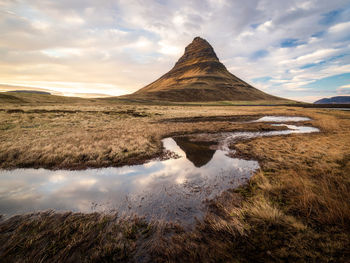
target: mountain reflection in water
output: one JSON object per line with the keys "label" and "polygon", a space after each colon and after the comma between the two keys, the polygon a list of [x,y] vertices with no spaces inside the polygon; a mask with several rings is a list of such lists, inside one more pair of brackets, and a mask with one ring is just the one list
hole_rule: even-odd
{"label": "mountain reflection in water", "polygon": [[212,159],[214,154],[216,150],[214,150],[210,148],[214,144],[212,142],[202,141],[190,141],[189,137],[175,137],[174,139],[178,146],[185,152],[186,156],[186,158],[192,162],[196,167],[200,167],[206,164]]}

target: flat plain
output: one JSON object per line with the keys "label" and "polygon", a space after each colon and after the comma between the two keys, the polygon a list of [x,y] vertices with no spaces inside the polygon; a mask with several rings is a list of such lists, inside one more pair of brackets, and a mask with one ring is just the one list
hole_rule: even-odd
{"label": "flat plain", "polygon": [[84,169],[90,167],[103,167],[128,165],[142,163],[153,158],[169,158],[162,150],[161,138],[201,132],[213,133],[223,131],[266,131],[283,128],[264,123],[247,123],[247,121],[268,115],[281,116],[304,116],[312,119],[303,123],[320,129],[320,133],[257,138],[243,141],[231,146],[239,157],[258,160],[261,166],[247,185],[227,191],[210,202],[206,218],[189,231],[173,222],[147,222],[140,217],[121,218],[116,214],[105,214],[59,213],[52,211],[13,217],[0,223],[0,257],[2,261],[57,261],[85,262],[90,261],[116,261],[173,262],[179,259],[188,262],[267,262],[346,262],[350,257],[349,245],[350,241],[350,111],[317,109],[278,105],[274,106],[244,106],[199,104],[195,105],[170,105],[142,104],[117,100],[68,98],[34,94],[13,94],[0,96],[0,169],[8,169],[29,167],[55,169]]}

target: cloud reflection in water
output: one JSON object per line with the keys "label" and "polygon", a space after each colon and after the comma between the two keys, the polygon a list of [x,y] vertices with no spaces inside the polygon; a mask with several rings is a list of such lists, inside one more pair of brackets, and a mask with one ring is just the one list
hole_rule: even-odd
{"label": "cloud reflection in water", "polygon": [[90,169],[78,171],[70,171],[62,170],[54,171],[42,169],[21,169],[0,171],[0,214],[7,216],[51,209],[62,211],[88,212],[99,211],[117,211],[121,214],[129,214],[133,213],[144,215],[147,219],[158,218],[186,223],[193,223],[196,217],[201,219],[205,210],[205,205],[203,201],[213,198],[225,190],[239,186],[247,180],[259,166],[257,161],[232,158],[227,156],[229,151],[228,144],[238,139],[251,138],[262,136],[285,135],[293,133],[299,133],[318,132],[317,128],[279,124],[285,126],[290,130],[263,132],[243,132],[214,134],[204,143],[204,135],[200,134],[186,138],[167,138],[162,141],[165,149],[177,153],[181,158],[162,161],[152,161],[142,165],[128,166],[117,168]]}
{"label": "cloud reflection in water", "polygon": [[184,221],[194,221],[194,216],[201,217],[204,206],[202,201],[208,198],[212,198],[224,190],[236,186],[250,177],[253,171],[259,167],[257,162],[229,158],[226,152],[219,150],[214,153],[211,160],[201,167],[197,167],[189,160],[185,158],[186,154],[176,143],[172,138],[163,139],[164,147],[168,150],[176,152],[181,158],[162,161],[152,161],[143,165],[128,166],[119,168],[113,168],[91,169],[79,171],[67,171],[63,170],[53,171],[42,169],[20,169],[0,172],[0,213],[6,216],[50,209],[76,211],[84,212],[117,210],[123,214],[136,213],[145,216],[149,219],[153,217]]}

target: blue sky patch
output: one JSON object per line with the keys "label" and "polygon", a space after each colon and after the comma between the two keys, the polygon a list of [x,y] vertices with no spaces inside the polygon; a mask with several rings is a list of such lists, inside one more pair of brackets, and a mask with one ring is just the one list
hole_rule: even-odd
{"label": "blue sky patch", "polygon": [[348,55],[349,54],[339,54],[341,55],[334,56],[329,58],[325,60],[323,60],[317,63],[312,63],[306,64],[300,67],[300,69],[306,69],[311,68],[317,66],[323,65],[329,62],[333,62]]}
{"label": "blue sky patch", "polygon": [[250,27],[254,29],[256,29],[260,24],[261,23],[257,23],[255,24],[251,24]]}
{"label": "blue sky patch", "polygon": [[316,63],[309,63],[311,64],[307,64],[300,67],[300,69],[306,69],[314,67],[320,64]]}
{"label": "blue sky patch", "polygon": [[272,79],[272,77],[268,76],[264,76],[266,77],[261,77],[252,79],[253,82],[258,83],[265,83]]}
{"label": "blue sky patch", "polygon": [[259,50],[255,52],[254,52],[251,58],[253,59],[257,59],[267,56],[269,52],[266,50]]}
{"label": "blue sky patch", "polygon": [[283,39],[280,44],[282,48],[294,47],[307,43],[305,42],[301,41],[298,39],[290,38],[286,38],[288,39]]}
{"label": "blue sky patch", "polygon": [[324,91],[335,92],[337,88],[344,85],[348,85],[350,82],[350,73],[342,73],[344,74],[335,75],[317,80],[311,83],[304,86],[303,87],[314,90],[320,91]]}
{"label": "blue sky patch", "polygon": [[321,15],[322,17],[322,19],[318,22],[323,25],[328,25],[332,24],[337,21],[339,17],[343,10],[344,9],[340,9],[338,10],[334,10],[327,13]]}

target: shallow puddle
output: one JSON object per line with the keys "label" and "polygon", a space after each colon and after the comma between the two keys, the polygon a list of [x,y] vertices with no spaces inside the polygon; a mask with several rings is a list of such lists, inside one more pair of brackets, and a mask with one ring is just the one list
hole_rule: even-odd
{"label": "shallow puddle", "polygon": [[144,164],[117,168],[90,169],[79,171],[31,169],[0,170],[0,213],[7,217],[14,215],[51,209],[61,211],[89,212],[98,211],[112,212],[117,211],[121,214],[136,214],[144,216],[148,219],[152,218],[176,221],[186,224],[193,224],[196,218],[200,219],[206,212],[206,200],[212,199],[227,189],[234,188],[245,183],[259,167],[258,162],[251,160],[243,160],[227,156],[232,152],[228,146],[239,140],[265,136],[283,135],[295,133],[303,133],[318,132],[317,128],[280,124],[273,124],[286,126],[288,130],[264,132],[231,132],[212,134],[196,134],[183,137],[166,138],[162,140],[165,149],[176,153],[180,158],[161,161],[154,160]]}
{"label": "shallow puddle", "polygon": [[252,138],[261,137],[271,136],[286,135],[300,133],[310,133],[319,132],[319,129],[317,128],[306,126],[299,126],[283,124],[271,124],[274,126],[284,126],[288,129],[284,130],[269,131],[257,132],[225,132],[212,134],[204,133],[200,134],[196,134],[188,136],[190,141],[194,142],[198,141],[199,142],[216,142],[216,146],[211,146],[212,149],[218,149],[226,151],[230,151],[229,145],[241,140],[254,139]]}
{"label": "shallow puddle", "polygon": [[258,119],[251,122],[274,122],[278,123],[287,122],[297,122],[306,121],[310,121],[311,119],[307,117],[289,116],[265,116],[263,117]]}
{"label": "shallow puddle", "polygon": [[194,222],[194,217],[201,217],[205,208],[203,201],[213,198],[224,190],[236,187],[246,181],[251,175],[253,171],[259,167],[257,162],[230,158],[225,151],[220,150],[216,151],[198,144],[203,155],[191,157],[194,153],[189,146],[182,146],[184,150],[188,149],[188,159],[185,153],[171,137],[163,140],[164,148],[178,154],[181,158],[162,161],[152,161],[143,165],[139,165],[116,168],[90,169],[81,171],[53,171],[42,169],[20,169],[0,172],[0,212],[6,216],[49,209],[87,212],[96,211],[111,211],[116,210],[124,214],[135,213],[146,216],[149,220],[153,217],[168,220],[179,221],[190,223]]}

